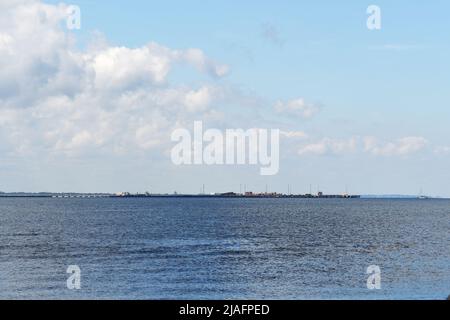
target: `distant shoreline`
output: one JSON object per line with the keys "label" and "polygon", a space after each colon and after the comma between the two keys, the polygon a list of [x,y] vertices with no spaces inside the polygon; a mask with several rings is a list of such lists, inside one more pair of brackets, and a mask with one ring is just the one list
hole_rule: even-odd
{"label": "distant shoreline", "polygon": [[111,198],[115,199],[132,198],[204,198],[212,199],[216,198],[241,199],[375,199],[385,199],[422,200],[449,200],[449,198],[432,197],[424,196],[380,195],[314,195],[308,194],[292,195],[272,193],[248,194],[227,193],[219,194],[146,194],[130,194],[126,193],[122,194],[94,193],[1,193],[0,198],[60,198]]}

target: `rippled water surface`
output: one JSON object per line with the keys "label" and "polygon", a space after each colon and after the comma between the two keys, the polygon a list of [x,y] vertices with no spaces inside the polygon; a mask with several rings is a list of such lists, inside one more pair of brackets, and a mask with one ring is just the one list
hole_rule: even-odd
{"label": "rippled water surface", "polygon": [[[10,199],[0,198],[0,298],[29,299],[252,299],[445,299],[450,293],[450,200],[400,200],[223,199]],[[366,268],[371,265],[381,266],[382,290],[368,290]],[[68,265],[78,265],[81,269],[81,290],[73,291],[66,288]]]}

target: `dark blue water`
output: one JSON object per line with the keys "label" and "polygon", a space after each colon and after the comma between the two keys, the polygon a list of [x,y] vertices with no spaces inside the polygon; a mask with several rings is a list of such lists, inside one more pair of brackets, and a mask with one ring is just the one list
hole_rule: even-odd
{"label": "dark blue water", "polygon": [[[450,200],[362,200],[254,199],[9,199],[0,198],[0,298],[29,299],[236,299],[445,299],[450,293]],[[69,276],[66,272],[68,265],[78,265],[81,270],[81,290],[67,290],[66,281]],[[378,265],[381,269],[381,290],[368,290],[366,268],[370,265]]]}

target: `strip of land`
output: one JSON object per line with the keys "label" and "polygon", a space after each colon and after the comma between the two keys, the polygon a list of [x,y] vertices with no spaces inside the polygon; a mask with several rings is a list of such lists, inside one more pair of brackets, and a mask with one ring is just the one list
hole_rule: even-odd
{"label": "strip of land", "polygon": [[317,194],[294,194],[272,193],[255,193],[251,192],[239,193],[232,192],[208,194],[179,194],[175,193],[171,194],[132,193],[126,192],[118,193],[114,194],[110,193],[56,193],[46,192],[34,193],[18,192],[8,193],[0,192],[0,198],[293,198],[316,199],[444,199],[425,196],[393,195],[360,195],[342,194],[338,195],[334,194],[327,195],[320,192]]}

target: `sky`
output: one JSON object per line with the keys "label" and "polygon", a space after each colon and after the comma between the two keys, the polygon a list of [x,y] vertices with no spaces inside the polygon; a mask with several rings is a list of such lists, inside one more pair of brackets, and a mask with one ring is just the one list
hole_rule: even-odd
{"label": "sky", "polygon": [[[2,0],[0,4],[0,191],[109,192],[199,193],[204,183],[206,192],[239,191],[245,184],[247,190],[284,192],[305,193],[311,189],[326,193],[383,194],[423,194],[449,197],[450,120],[450,36],[450,3],[446,1],[263,1],[75,1]],[[263,128],[281,130],[279,173],[273,176],[260,176],[258,166],[175,166],[170,158],[171,134],[176,128],[192,128],[194,121],[201,121],[210,129]],[[367,7],[377,5],[381,14],[381,30],[369,30]],[[81,14],[81,29],[67,28],[69,4],[79,6]]]}

